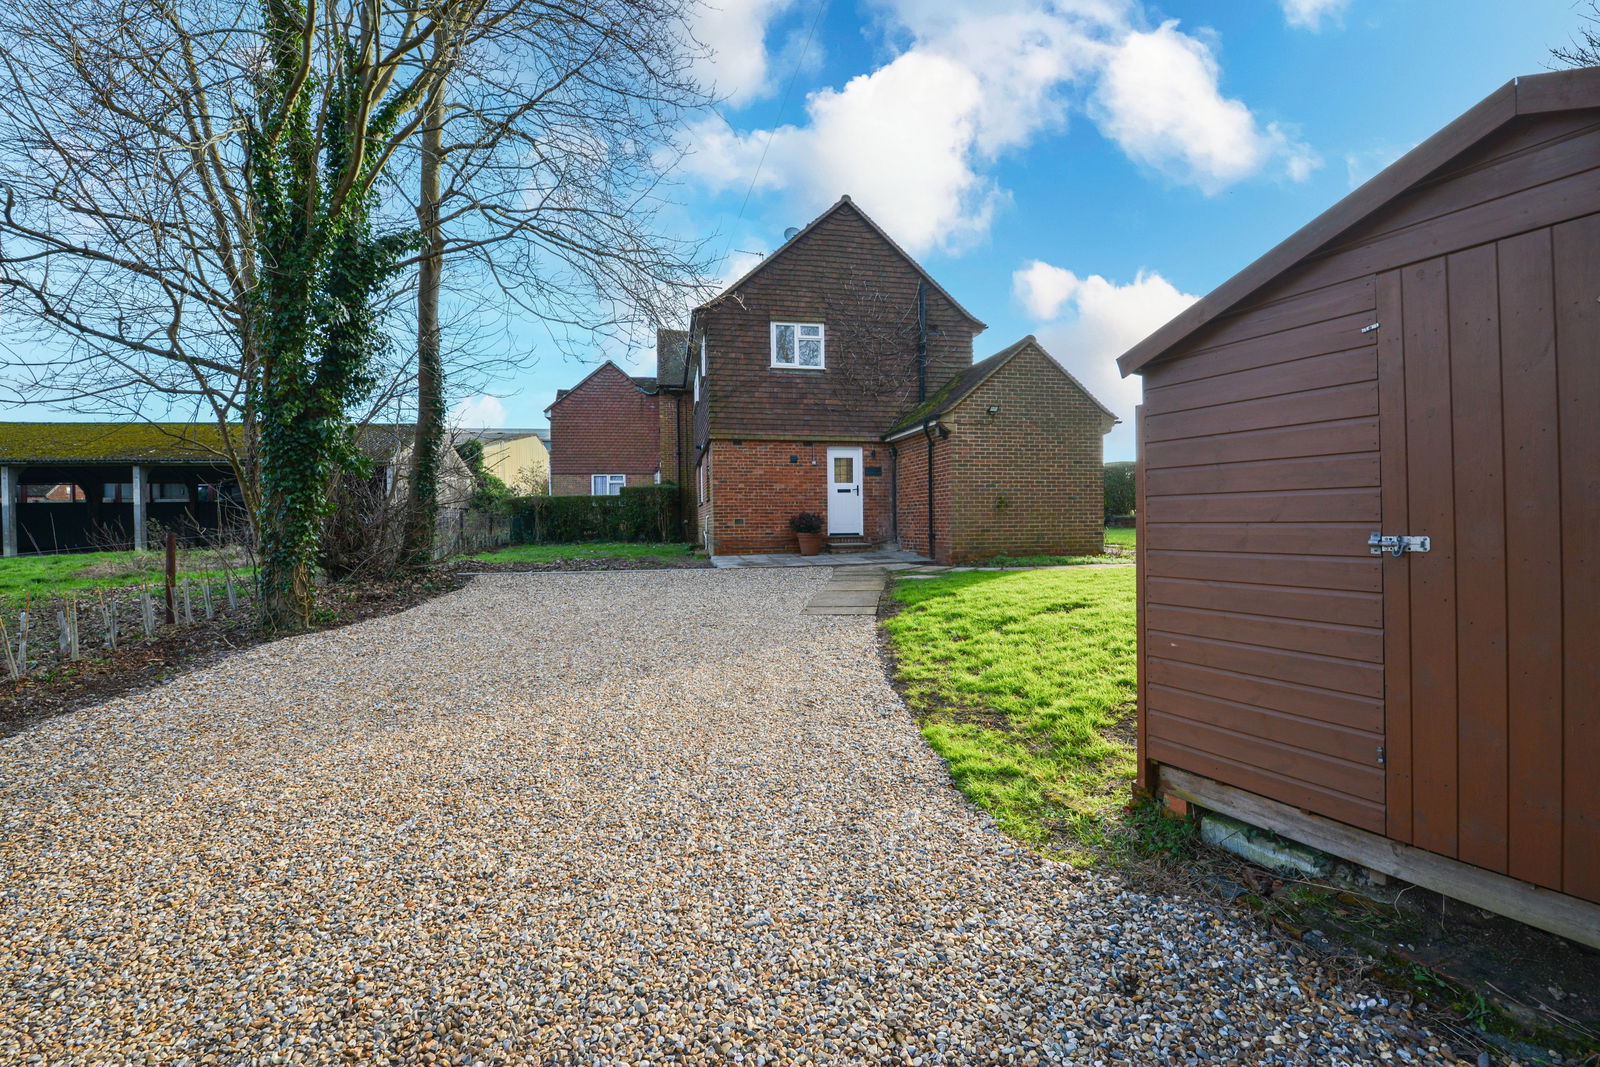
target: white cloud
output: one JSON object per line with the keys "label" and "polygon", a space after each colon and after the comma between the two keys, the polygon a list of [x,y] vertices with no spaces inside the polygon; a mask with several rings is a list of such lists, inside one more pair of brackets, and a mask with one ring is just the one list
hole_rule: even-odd
{"label": "white cloud", "polygon": [[1337,16],[1348,3],[1348,0],[1281,0],[1286,22],[1291,26],[1315,31],[1320,29],[1322,19],[1326,16]]}
{"label": "white cloud", "polygon": [[[1219,66],[1210,45],[1169,23],[1142,31],[1143,10],[1135,0],[995,0],[981,8],[954,0],[878,0],[884,30],[894,53],[877,69],[807,96],[803,120],[773,129],[741,131],[712,116],[690,132],[696,151],[684,165],[688,173],[714,189],[788,191],[800,212],[813,213],[847,192],[914,253],[961,250],[983,240],[1007,193],[991,174],[997,160],[1065,127],[1072,107],[1088,92],[1096,124],[1132,159],[1211,193],[1276,165],[1293,180],[1304,180],[1319,160],[1280,126],[1260,123],[1244,103],[1221,94]],[[740,11],[779,10],[776,4],[748,3]],[[740,33],[757,42],[761,35],[747,25]]]}
{"label": "white cloud", "polygon": [[1036,319],[1047,320],[1035,333],[1045,348],[1123,421],[1107,437],[1105,446],[1107,459],[1132,459],[1134,454],[1133,411],[1142,391],[1137,376],[1125,379],[1118,373],[1114,360],[1198,299],[1179,290],[1158,273],[1140,271],[1130,283],[1120,285],[1097,274],[1079,278],[1074,272],[1035,260],[1012,276],[1015,295]]}
{"label": "white cloud", "polygon": [[1346,167],[1348,184],[1351,189],[1356,188],[1414,148],[1415,143],[1401,148],[1386,147],[1347,153],[1344,157]]}
{"label": "white cloud", "polygon": [[1064,304],[1070,300],[1081,284],[1073,272],[1035,259],[1029,265],[1013,273],[1013,288],[1016,296],[1034,319],[1044,321],[1056,318]]}
{"label": "white cloud", "polygon": [[498,398],[488,395],[480,395],[464,399],[455,405],[451,410],[448,421],[450,426],[456,428],[497,428],[505,426],[507,416],[503,405]]}
{"label": "white cloud", "polygon": [[[773,66],[766,39],[769,24],[795,6],[795,0],[712,0],[697,9],[690,28],[694,38],[709,51],[697,65],[697,75],[717,95],[736,108],[772,92]],[[814,40],[807,52],[807,66],[815,65],[820,54],[819,43]]]}
{"label": "white cloud", "polygon": [[1295,181],[1304,180],[1319,163],[1315,155],[1274,123],[1262,128],[1245,103],[1223,96],[1219,90],[1220,68],[1212,49],[1201,39],[1178,32],[1176,22],[1169,21],[1152,31],[1130,33],[1113,49],[1095,95],[1097,120],[1102,130],[1133,159],[1212,194],[1264,169],[1273,159],[1281,159],[1286,174]]}

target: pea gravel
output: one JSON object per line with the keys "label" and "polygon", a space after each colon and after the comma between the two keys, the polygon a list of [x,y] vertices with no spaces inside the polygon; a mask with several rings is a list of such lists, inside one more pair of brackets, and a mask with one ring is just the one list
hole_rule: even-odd
{"label": "pea gravel", "polygon": [[1353,987],[1265,928],[1194,901],[1146,896],[1105,875],[1076,872],[1015,847],[955,792],[882,673],[870,618],[802,616],[828,569],[494,575],[399,615],[259,647],[169,683],[0,741],[0,1062],[14,1064],[1196,1063],[1449,1063],[1448,1052],[1373,990]]}

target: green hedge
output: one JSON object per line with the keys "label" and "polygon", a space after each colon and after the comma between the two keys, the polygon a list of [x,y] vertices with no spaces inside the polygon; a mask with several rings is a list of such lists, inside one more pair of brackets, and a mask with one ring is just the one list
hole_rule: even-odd
{"label": "green hedge", "polygon": [[1108,525],[1119,519],[1123,519],[1134,514],[1136,507],[1135,463],[1130,461],[1110,462],[1104,465],[1105,517]]}
{"label": "green hedge", "polygon": [[511,516],[510,541],[514,544],[541,543],[571,543],[591,541],[672,542],[679,540],[679,500],[677,487],[670,483],[624,488],[618,496],[539,496],[514,498],[507,506]]}

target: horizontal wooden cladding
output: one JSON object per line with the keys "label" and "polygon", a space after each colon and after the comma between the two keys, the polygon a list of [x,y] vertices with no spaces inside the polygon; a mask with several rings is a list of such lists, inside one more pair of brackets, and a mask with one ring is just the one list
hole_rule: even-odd
{"label": "horizontal wooden cladding", "polygon": [[1151,629],[1209,638],[1216,638],[1293,651],[1351,659],[1376,664],[1383,663],[1383,642],[1381,629],[1304,621],[1292,621],[1277,617],[1244,614],[1218,609],[1194,608],[1153,603],[1147,606],[1148,625]]}
{"label": "horizontal wooden cladding", "polygon": [[1251,792],[1374,832],[1382,832],[1384,825],[1383,803],[1351,795],[1155,736],[1148,740],[1148,758],[1156,762],[1236,785]]}
{"label": "horizontal wooden cladding", "polygon": [[[1346,420],[1215,435],[1205,439],[1205,457],[1208,462],[1222,463],[1346,454],[1377,450],[1379,443],[1378,421],[1374,416]],[[1143,451],[1149,469],[1180,466],[1194,463],[1195,447],[1190,441],[1181,440],[1149,443]]]}
{"label": "horizontal wooden cladding", "polygon": [[1147,468],[1147,494],[1152,497],[1178,495],[1372,487],[1379,486],[1379,460],[1377,451],[1357,454],[1280,459],[1235,463],[1218,463],[1181,467]]}
{"label": "horizontal wooden cladding", "polygon": [[1155,576],[1149,575],[1146,567],[1148,605],[1163,604],[1271,616],[1275,618],[1377,628],[1382,625],[1382,595],[1371,592],[1313,589],[1294,584],[1276,586]]}
{"label": "horizontal wooden cladding", "polygon": [[1383,705],[1381,699],[1344,693],[1172,660],[1151,657],[1148,666],[1148,685],[1162,686],[1375,734],[1383,731]]}
{"label": "horizontal wooden cladding", "polygon": [[1220,346],[1185,352],[1180,359],[1170,359],[1148,367],[1142,373],[1147,395],[1157,389],[1258,368],[1297,361],[1375,344],[1374,332],[1361,332],[1375,320],[1372,309],[1363,310],[1325,322],[1314,323]]}
{"label": "horizontal wooden cladding", "polygon": [[1247,309],[1220,318],[1208,326],[1185,347],[1190,352],[1227,345],[1248,339],[1278,334],[1293,329],[1370,311],[1375,307],[1375,284],[1371,277],[1333,279],[1332,283],[1314,290],[1307,289],[1275,302],[1254,304]]}
{"label": "horizontal wooden cladding", "polygon": [[1367,538],[1371,531],[1369,523],[1164,523],[1151,530],[1143,546],[1148,550],[1158,550],[1304,554],[1315,555],[1348,555],[1369,558]]}
{"label": "horizontal wooden cladding", "polygon": [[1600,172],[1587,170],[1556,181],[1514,193],[1393,232],[1378,235],[1306,264],[1297,271],[1297,283],[1304,287],[1325,286],[1340,279],[1371,274],[1558,223],[1600,210]]}
{"label": "horizontal wooden cladding", "polygon": [[1382,664],[1340,658],[1156,630],[1152,621],[1146,632],[1149,657],[1280,680],[1351,695],[1380,698],[1383,690]]}
{"label": "horizontal wooden cladding", "polygon": [[1160,550],[1149,550],[1141,554],[1140,562],[1151,578],[1180,578],[1378,593],[1382,587],[1382,575],[1378,557],[1368,556],[1356,558],[1331,556],[1280,555]]}
{"label": "horizontal wooden cladding", "polygon": [[1175,384],[1162,384],[1147,389],[1144,398],[1148,414],[1157,415],[1239,401],[1295,393],[1377,379],[1377,366],[1374,346],[1363,347],[1223,374]]}
{"label": "horizontal wooden cladding", "polygon": [[[1382,743],[1381,730],[1355,728],[1339,723],[1301,717],[1234,701],[1162,685],[1151,685],[1149,697],[1150,710],[1166,717],[1186,719],[1216,728],[1257,737],[1274,744],[1284,745],[1355,765],[1370,773],[1380,767],[1378,748]],[[1363,776],[1362,785],[1345,790],[1356,795],[1371,796],[1372,784],[1369,777]]]}
{"label": "horizontal wooden cladding", "polygon": [[[1276,773],[1371,802],[1383,802],[1383,775],[1376,756],[1380,741],[1372,734],[1347,734],[1336,739],[1337,729],[1323,724],[1305,724],[1312,733],[1299,735],[1310,747],[1282,741],[1258,732],[1273,716],[1265,714],[1252,721],[1233,718],[1243,729],[1167,712],[1163,706],[1166,697],[1158,687],[1151,694],[1152,704],[1147,721],[1152,736],[1196,750],[1243,759],[1256,765],[1273,768]],[[1353,754],[1342,758],[1316,748],[1334,742]],[[1185,711],[1198,711],[1198,703],[1179,699]],[[1280,720],[1287,724],[1295,720]]]}
{"label": "horizontal wooden cladding", "polygon": [[1241,431],[1291,426],[1377,415],[1378,395],[1375,381],[1215,405],[1206,408],[1163,414],[1147,411],[1146,436],[1152,442],[1182,438],[1203,437]]}
{"label": "horizontal wooden cladding", "polygon": [[1308,522],[1327,521],[1378,522],[1380,515],[1379,493],[1371,488],[1350,488],[1162,497],[1147,504],[1152,510],[1152,522]]}
{"label": "horizontal wooden cladding", "polygon": [[1488,148],[1495,158],[1444,174],[1439,180],[1416,189],[1362,224],[1360,238],[1331,247],[1333,252],[1424,223],[1592,169],[1600,158],[1600,126],[1591,111],[1583,120],[1569,116],[1530,125],[1511,135],[1507,142]]}

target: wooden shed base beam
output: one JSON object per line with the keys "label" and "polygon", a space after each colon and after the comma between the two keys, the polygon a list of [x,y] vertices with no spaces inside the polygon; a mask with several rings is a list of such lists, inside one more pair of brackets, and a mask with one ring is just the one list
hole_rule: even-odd
{"label": "wooden shed base beam", "polygon": [[1600,948],[1600,905],[1533,885],[1385,838],[1176,768],[1159,767],[1159,790],[1201,807],[1223,813],[1346,860],[1595,948]]}

